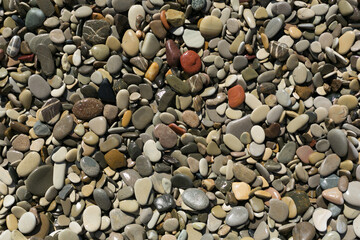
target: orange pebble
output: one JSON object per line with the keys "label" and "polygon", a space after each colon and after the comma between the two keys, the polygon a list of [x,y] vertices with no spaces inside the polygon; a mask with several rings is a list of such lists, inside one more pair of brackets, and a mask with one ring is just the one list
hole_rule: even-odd
{"label": "orange pebble", "polygon": [[91,17],[91,19],[99,20],[104,19],[104,16],[102,14],[98,13],[93,13]]}
{"label": "orange pebble", "polygon": [[165,76],[173,74],[170,68],[166,73]]}
{"label": "orange pebble", "polygon": [[155,79],[159,72],[159,67],[158,63],[154,62],[150,65],[150,66],[146,72],[145,77],[146,78],[150,80],[151,81],[153,81]]}
{"label": "orange pebble", "polygon": [[172,123],[168,125],[174,132],[180,135],[184,135],[182,134],[186,133],[186,130],[180,127],[173,123]]}
{"label": "orange pebble", "polygon": [[127,127],[130,122],[130,120],[132,116],[132,112],[131,110],[127,110],[127,112],[126,110],[123,116],[122,121],[121,123],[122,127]]}
{"label": "orange pebble", "polygon": [[164,10],[162,10],[160,14],[160,19],[165,28],[168,30],[170,29],[170,25],[168,23],[166,19],[166,11]]}

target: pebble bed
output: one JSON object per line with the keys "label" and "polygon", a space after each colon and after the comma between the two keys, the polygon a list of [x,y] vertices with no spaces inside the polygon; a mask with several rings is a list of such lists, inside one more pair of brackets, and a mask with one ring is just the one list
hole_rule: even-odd
{"label": "pebble bed", "polygon": [[62,0],[0,0],[0,150],[0,240],[69,240],[92,239],[125,240],[263,240],[360,239],[360,122],[359,118],[360,24],[359,0],[272,1],[268,0]]}

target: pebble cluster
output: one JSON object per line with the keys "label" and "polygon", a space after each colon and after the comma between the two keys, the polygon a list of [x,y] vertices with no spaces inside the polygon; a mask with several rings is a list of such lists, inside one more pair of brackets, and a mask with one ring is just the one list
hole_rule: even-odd
{"label": "pebble cluster", "polygon": [[0,0],[0,148],[0,240],[44,239],[49,240],[105,239],[112,240],[219,240],[276,240],[280,239],[301,240],[321,239],[325,240],[360,239],[360,168],[359,164],[360,136],[359,104],[360,38],[359,0],[175,0]]}

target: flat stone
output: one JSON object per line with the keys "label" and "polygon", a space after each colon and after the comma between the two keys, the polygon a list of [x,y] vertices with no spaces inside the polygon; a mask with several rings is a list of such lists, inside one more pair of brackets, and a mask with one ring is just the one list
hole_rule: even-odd
{"label": "flat stone", "polygon": [[202,210],[206,208],[209,204],[209,199],[205,194],[204,192],[198,189],[193,188],[189,188],[184,191],[182,195],[182,199],[186,205],[190,207],[195,210]]}
{"label": "flat stone", "polygon": [[328,132],[327,139],[329,140],[331,147],[336,154],[340,157],[343,157],[347,155],[348,149],[348,145],[345,133],[342,130],[338,129],[333,129]]}
{"label": "flat stone", "polygon": [[247,222],[249,216],[248,212],[246,208],[242,206],[236,206],[238,207],[233,207],[227,215],[225,221],[225,223],[231,227],[236,227],[241,225]]}
{"label": "flat stone", "polygon": [[349,183],[347,190],[343,195],[345,201],[350,204],[357,207],[360,207],[360,196],[357,191],[357,190],[360,186],[360,182],[356,181],[353,181]]}
{"label": "flat stone", "polygon": [[286,203],[280,200],[276,199],[271,199],[270,201],[269,216],[277,222],[284,222],[288,217],[289,213],[289,209]]}
{"label": "flat stone", "polygon": [[47,46],[43,44],[39,44],[36,48],[36,53],[41,66],[42,71],[46,76],[50,76],[54,74],[55,68],[54,60],[52,54],[52,53],[48,46]]}
{"label": "flat stone", "polygon": [[255,172],[244,165],[240,163],[236,163],[235,165],[234,163],[233,170],[235,178],[243,182],[249,183],[249,184],[253,182],[255,180],[256,176]]}
{"label": "flat stone", "polygon": [[314,238],[315,236],[316,231],[314,227],[311,223],[307,222],[299,222],[301,223],[297,223],[293,229],[292,232],[294,239],[303,240],[310,240]]}
{"label": "flat stone", "polygon": [[93,98],[86,98],[76,102],[73,107],[72,110],[74,114],[77,118],[85,120],[89,120],[101,114],[103,110],[103,105],[100,100]]}
{"label": "flat stone", "polygon": [[293,160],[296,150],[296,143],[294,142],[288,142],[290,143],[286,143],[279,153],[278,158],[279,162],[286,164],[292,160]]}
{"label": "flat stone", "polygon": [[185,29],[183,34],[182,37],[186,45],[191,48],[201,48],[204,44],[205,40],[200,31],[193,30],[189,29]]}
{"label": "flat stone", "polygon": [[100,227],[101,223],[101,208],[95,205],[91,205],[91,206],[86,207],[83,213],[83,219],[84,227],[87,231],[92,232],[93,232],[97,231]]}
{"label": "flat stone", "polygon": [[267,25],[265,29],[265,33],[269,39],[272,39],[279,31],[282,28],[284,21],[283,19],[279,17],[274,17],[276,18],[271,19],[269,23]]}
{"label": "flat stone", "polygon": [[80,165],[82,169],[85,173],[87,175],[90,177],[95,177],[99,174],[100,170],[100,166],[99,165],[93,158],[86,156],[80,159]]}
{"label": "flat stone", "polygon": [[96,203],[101,209],[107,211],[111,208],[112,204],[105,190],[98,188],[93,191],[93,196]]}
{"label": "flat stone", "polygon": [[330,218],[332,214],[330,210],[325,209],[321,208],[316,208],[313,214],[313,219],[315,228],[319,231],[322,232],[326,231],[327,226],[327,222],[329,218]]}
{"label": "flat stone", "polygon": [[322,163],[319,169],[319,173],[323,176],[327,176],[331,174],[332,173],[337,170],[340,165],[341,159],[335,154],[329,154]]}
{"label": "flat stone", "polygon": [[87,42],[93,45],[105,43],[106,39],[110,34],[110,24],[107,22],[103,20],[87,20],[84,24],[82,33],[85,40]]}
{"label": "flat stone", "polygon": [[216,37],[221,33],[223,26],[223,25],[220,19],[214,16],[207,16],[202,19],[202,20],[199,28],[200,32],[205,38],[210,39]]}
{"label": "flat stone", "polygon": [[53,167],[49,165],[44,165],[37,167],[35,170],[30,173],[25,184],[28,191],[33,194],[37,196],[44,196],[44,195],[48,189],[49,188],[53,185]]}
{"label": "flat stone", "polygon": [[23,214],[19,220],[18,224],[18,228],[21,233],[26,234],[30,233],[31,232],[35,229],[36,225],[36,220],[35,215],[31,212],[27,212]]}

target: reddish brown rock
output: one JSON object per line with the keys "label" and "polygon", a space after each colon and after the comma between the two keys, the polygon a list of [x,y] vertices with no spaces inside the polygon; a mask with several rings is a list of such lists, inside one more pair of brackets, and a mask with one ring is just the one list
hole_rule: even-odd
{"label": "reddish brown rock", "polygon": [[85,98],[75,103],[72,109],[73,112],[77,118],[84,120],[89,120],[101,114],[103,110],[103,105],[101,101],[97,99],[93,98]]}
{"label": "reddish brown rock", "polygon": [[175,146],[177,142],[177,134],[169,127],[163,124],[157,124],[154,131],[155,138],[156,137],[158,138],[161,145],[165,148],[171,148]]}
{"label": "reddish brown rock", "polygon": [[237,85],[228,90],[228,99],[229,105],[231,108],[235,108],[239,106],[244,102],[245,98],[245,93],[243,87],[239,85]]}
{"label": "reddish brown rock", "polygon": [[277,123],[272,123],[269,127],[264,130],[265,134],[266,137],[269,138],[273,139],[274,138],[278,137],[280,134],[280,125]]}
{"label": "reddish brown rock", "polygon": [[166,43],[165,48],[166,46],[166,58],[169,66],[172,67],[177,67],[179,64],[181,54],[179,49],[175,42],[174,41],[170,39],[171,40],[167,40]]}
{"label": "reddish brown rock", "polygon": [[299,157],[302,162],[308,164],[309,162],[309,158],[310,154],[314,152],[312,148],[310,146],[306,145],[299,147],[296,151],[296,155]]}

